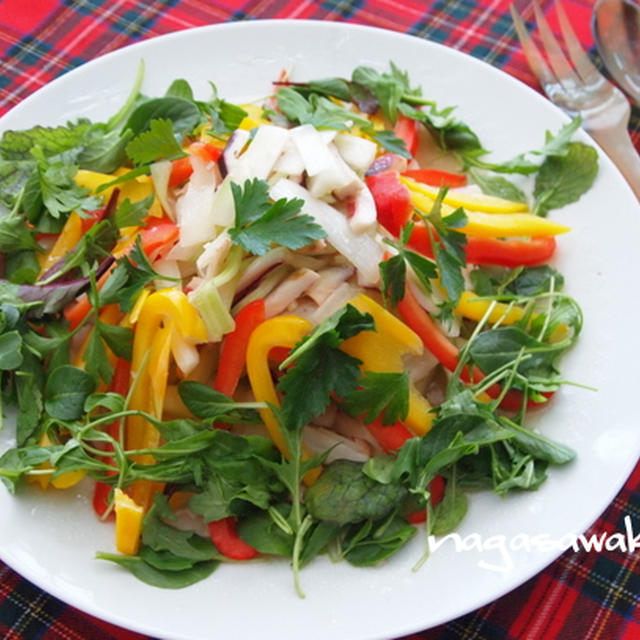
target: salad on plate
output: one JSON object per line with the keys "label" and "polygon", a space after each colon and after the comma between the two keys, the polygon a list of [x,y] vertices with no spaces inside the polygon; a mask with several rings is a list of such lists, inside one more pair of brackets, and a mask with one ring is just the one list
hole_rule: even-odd
{"label": "salad on plate", "polygon": [[387,71],[358,66],[349,78],[298,79],[283,71],[269,97],[239,106],[219,96],[214,85],[209,99],[197,99],[186,80],[173,80],[162,97],[142,94],[142,66],[127,102],[105,123],[80,119],[62,126],[5,131],[0,141],[0,198],[7,211],[0,219],[0,369],[3,406],[15,418],[16,444],[0,456],[0,479],[10,492],[51,492],[89,484],[96,517],[113,522],[115,550],[99,551],[98,558],[116,563],[146,583],[163,588],[181,588],[208,577],[220,563],[280,555],[292,563],[296,591],[301,595],[300,570],[322,552],[359,566],[381,563],[404,546],[423,527],[427,537],[452,532],[464,517],[474,490],[488,489],[500,494],[537,489],[546,479],[548,466],[570,463],[574,451],[527,427],[526,416],[551,404],[565,381],[557,367],[561,355],[575,343],[583,323],[579,305],[563,291],[564,278],[553,266],[554,251],[569,228],[547,214],[579,199],[597,177],[597,151],[572,139],[580,120],[541,136],[540,148],[497,163],[451,107],[439,108],[392,63]]}

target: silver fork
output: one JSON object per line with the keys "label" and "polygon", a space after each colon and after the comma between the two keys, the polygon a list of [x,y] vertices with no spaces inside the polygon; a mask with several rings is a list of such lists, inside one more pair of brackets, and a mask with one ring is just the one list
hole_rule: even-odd
{"label": "silver fork", "polygon": [[571,116],[581,115],[583,128],[589,132],[616,165],[628,182],[638,199],[640,199],[640,158],[631,141],[628,130],[630,107],[626,97],[599,72],[583,49],[560,3],[556,1],[555,6],[564,40],[571,62],[566,57],[560,44],[553,34],[536,1],[533,6],[537,24],[549,65],[530,37],[520,15],[513,4],[510,8],[517,34],[530,67],[536,76],[549,99]]}

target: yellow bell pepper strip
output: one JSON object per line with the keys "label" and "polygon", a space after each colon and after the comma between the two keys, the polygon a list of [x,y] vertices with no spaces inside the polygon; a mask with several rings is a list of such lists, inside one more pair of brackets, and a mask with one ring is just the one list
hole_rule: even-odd
{"label": "yellow bell pepper strip", "polygon": [[[276,347],[292,348],[313,329],[313,324],[309,321],[300,317],[291,315],[284,315],[272,318],[257,326],[251,334],[247,348],[246,363],[248,377],[256,401],[269,403],[275,406],[281,406],[274,384],[269,366],[269,352]],[[289,451],[280,430],[279,423],[271,410],[267,408],[259,410],[260,415],[272,439],[283,455],[289,458]]]}
{"label": "yellow bell pepper strip", "polygon": [[[133,348],[132,367],[134,386],[130,401],[130,408],[140,410],[161,418],[166,390],[171,352],[177,360],[182,349],[192,347],[207,340],[206,329],[200,317],[183,292],[173,287],[149,294],[139,308]],[[131,416],[126,422],[126,449],[153,448],[159,445],[160,435],[156,428],[141,416]],[[131,492],[134,501],[146,511],[150,506],[154,494],[163,487],[160,483],[141,480],[132,485]],[[153,464],[153,458],[150,454],[138,457],[138,463]]]}
{"label": "yellow bell pepper strip", "polygon": [[[443,200],[444,203],[455,208],[461,207],[474,211],[499,214],[518,213],[528,212],[529,209],[526,203],[512,201],[497,197],[481,194],[477,194],[453,191],[448,191]],[[426,196],[434,202],[437,197],[439,188],[415,180],[410,177],[404,175],[399,178],[410,190]]]}
{"label": "yellow bell pepper strip", "polygon": [[[310,321],[290,314],[269,319],[256,327],[251,334],[246,353],[246,366],[248,378],[256,401],[269,403],[279,408],[280,402],[274,384],[269,366],[269,354],[272,349],[281,348],[291,349],[314,328]],[[260,415],[273,441],[280,451],[286,458],[290,458],[290,453],[281,433],[279,423],[270,408],[259,409]],[[309,470],[302,478],[307,485],[312,485],[320,475],[320,469]],[[307,459],[310,455],[303,449],[303,459]]]}
{"label": "yellow bell pepper strip", "polygon": [[114,505],[116,520],[116,547],[119,552],[128,555],[133,555],[137,554],[139,547],[144,513],[144,509],[120,489],[116,488],[114,491]]}
{"label": "yellow bell pepper strip", "polygon": [[[418,355],[423,354],[423,345],[419,336],[406,325],[365,294],[360,294],[348,302],[363,313],[369,313],[374,319],[375,331],[364,331],[344,341],[339,348],[362,361],[362,371],[383,372],[404,372],[403,356],[411,354]],[[405,426],[417,435],[424,435],[431,427],[433,417],[430,403],[411,384],[408,415],[404,421]]]}
{"label": "yellow bell pepper strip", "polygon": [[[463,291],[455,308],[455,312],[466,318],[478,321],[483,319],[490,305],[493,304],[493,308],[488,317],[488,323],[494,323],[499,322],[504,325],[509,325],[517,323],[524,317],[525,311],[522,307],[513,306],[503,303],[486,300],[478,299],[478,295],[471,291]],[[561,340],[568,335],[569,330],[566,325],[559,325],[549,337],[549,341],[553,343]],[[534,312],[530,317],[533,321],[539,314]]]}
{"label": "yellow bell pepper strip", "polygon": [[72,212],[67,219],[63,228],[49,252],[38,257],[39,263],[41,268],[40,272],[40,276],[48,270],[62,258],[74,249],[82,237],[82,219],[77,213]]}
{"label": "yellow bell pepper strip", "polygon": [[[36,483],[44,490],[48,489],[50,484],[57,489],[66,489],[75,485],[85,477],[87,471],[81,470],[71,471],[60,475],[55,478],[51,478],[55,470],[49,462],[46,462],[36,468],[39,470],[46,470],[50,468],[51,472],[47,474],[40,474],[32,476],[27,476],[29,482]],[[40,439],[39,444],[40,447],[49,447],[53,444],[45,431]]]}
{"label": "yellow bell pepper strip", "polygon": [[[534,237],[553,236],[568,232],[570,228],[547,219],[528,213],[512,213],[502,214],[496,213],[492,214],[466,210],[467,222],[464,226],[455,228],[458,231],[474,237],[489,238]],[[414,207],[428,214],[434,201],[420,193],[411,191],[411,201]],[[441,211],[443,216],[449,215],[455,209],[443,203]]]}
{"label": "yellow bell pepper strip", "polygon": [[[150,177],[142,175],[104,190],[97,194],[104,197],[104,201],[106,202],[115,188],[119,188],[118,203],[119,206],[127,197],[131,202],[138,202],[153,194],[153,183]],[[128,171],[126,170],[118,170],[112,175],[80,169],[73,178],[77,184],[88,189],[95,194],[98,188],[102,185],[111,182]],[[150,217],[163,217],[162,207],[155,195],[153,202],[149,210]]]}
{"label": "yellow bell pepper strip", "polygon": [[[463,291],[461,294],[455,309],[455,312],[466,318],[478,321],[483,319],[493,301],[478,299],[478,295],[471,291]],[[490,323],[494,323],[499,321],[505,325],[510,325],[518,322],[524,317],[524,309],[499,302],[493,302],[493,309],[486,320]]]}

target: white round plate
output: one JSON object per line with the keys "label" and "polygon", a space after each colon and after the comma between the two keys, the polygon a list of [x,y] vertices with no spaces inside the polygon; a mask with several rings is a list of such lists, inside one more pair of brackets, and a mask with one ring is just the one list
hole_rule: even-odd
{"label": "white round plate", "polygon": [[[471,496],[469,513],[458,532],[472,550],[457,551],[451,539],[434,552],[419,572],[411,571],[424,549],[422,535],[383,566],[361,569],[319,557],[300,576],[306,599],[296,597],[287,561],[270,561],[222,566],[207,580],[178,592],[148,587],[114,565],[93,559],[97,550],[113,551],[113,526],[96,521],[86,492],[25,489],[15,499],[0,487],[0,555],[5,562],[49,593],[95,616],[153,636],[178,639],[259,637],[286,640],[378,639],[395,637],[451,620],[501,596],[541,570],[560,553],[541,549],[541,540],[556,541],[584,531],[608,505],[629,475],[640,451],[640,407],[633,354],[640,353],[639,298],[633,294],[639,277],[640,212],[631,191],[605,155],[600,154],[600,172],[593,189],[577,203],[551,214],[574,230],[559,240],[556,265],[566,276],[566,290],[582,303],[586,324],[579,342],[563,361],[565,378],[598,388],[594,391],[568,386],[533,421],[544,433],[577,449],[575,463],[550,470],[548,482],[538,491],[500,498],[487,492]],[[486,64],[439,45],[387,31],[344,24],[296,21],[257,21],[219,25],[176,33],[119,50],[69,73],[31,96],[0,121],[0,130],[61,123],[82,116],[103,120],[116,111],[129,91],[140,59],[147,63],[143,92],[160,96],[174,78],[186,77],[201,98],[210,96],[209,80],[214,81],[223,97],[236,102],[268,95],[281,69],[290,68],[296,80],[349,75],[355,66],[365,64],[386,70],[389,59],[410,73],[411,80],[441,106],[458,105],[457,115],[469,124],[498,160],[541,146],[546,128],[555,132],[568,120],[556,108],[526,86]],[[11,444],[11,427],[0,433],[0,450]],[[531,549],[527,551],[523,535],[530,536]],[[503,541],[507,552],[494,548]]]}

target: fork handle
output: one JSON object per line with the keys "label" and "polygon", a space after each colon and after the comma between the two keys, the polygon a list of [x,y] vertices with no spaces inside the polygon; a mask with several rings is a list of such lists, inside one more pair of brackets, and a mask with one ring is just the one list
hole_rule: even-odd
{"label": "fork handle", "polygon": [[640,201],[640,157],[632,142],[625,123],[621,123],[618,126],[596,130],[591,130],[590,133],[618,168],[625,178],[636,196]]}

